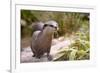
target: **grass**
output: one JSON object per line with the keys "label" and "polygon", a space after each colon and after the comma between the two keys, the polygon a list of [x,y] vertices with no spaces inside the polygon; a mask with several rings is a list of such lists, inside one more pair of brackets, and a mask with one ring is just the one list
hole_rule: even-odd
{"label": "grass", "polygon": [[90,56],[90,44],[89,39],[88,35],[89,37],[89,32],[85,33],[84,33],[79,32],[75,34],[77,35],[76,38],[75,37],[74,42],[69,45],[68,48],[62,48],[62,49],[57,52],[59,53],[57,53],[55,58],[54,61],[60,61],[73,60],[89,60]]}

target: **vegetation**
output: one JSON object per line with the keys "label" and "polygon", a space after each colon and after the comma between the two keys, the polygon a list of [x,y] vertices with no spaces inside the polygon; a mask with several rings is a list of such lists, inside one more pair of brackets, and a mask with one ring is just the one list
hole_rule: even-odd
{"label": "vegetation", "polygon": [[56,58],[55,57],[54,61],[59,61],[62,60],[60,61],[65,60],[85,60],[90,58],[89,54],[90,56],[90,44],[89,40],[90,40],[89,36],[89,32],[81,33],[83,32],[79,32],[75,34],[77,34],[77,35],[74,41],[71,45],[68,46],[68,48],[63,48],[60,50],[59,51]]}
{"label": "vegetation", "polygon": [[73,41],[70,45],[65,48],[60,49],[56,55],[56,58],[55,56],[54,61],[60,61],[64,60],[62,61],[69,60],[88,60],[90,57],[90,43],[89,28],[89,13],[85,13],[73,12],[63,12],[47,11],[42,11],[26,10],[21,10],[21,21],[24,21],[22,22],[21,23],[21,39],[26,38],[26,37],[29,38],[31,37],[33,31],[32,27],[32,23],[39,21],[40,21],[44,22],[49,20],[53,20],[57,21],[59,25],[59,29],[57,33],[58,37],[68,35],[68,36],[65,37],[70,37],[69,35],[73,35],[74,36]]}
{"label": "vegetation", "polygon": [[20,36],[25,37],[29,36],[27,37],[31,36],[32,32],[32,30],[34,29],[30,28],[31,24],[35,22],[40,21],[44,22],[48,20],[53,20],[57,21],[59,25],[59,29],[58,34],[60,36],[62,36],[66,34],[70,34],[79,30],[79,28],[82,28],[83,27],[88,29],[89,27],[88,23],[89,25],[89,17],[88,19],[89,14],[87,13],[81,13],[75,12],[77,13],[73,12],[59,12],[51,11],[53,12],[47,11],[41,11],[27,10],[21,10],[21,19],[25,21],[26,23],[26,25],[25,26],[21,25],[22,31],[21,30],[22,34],[21,32],[22,35]]}

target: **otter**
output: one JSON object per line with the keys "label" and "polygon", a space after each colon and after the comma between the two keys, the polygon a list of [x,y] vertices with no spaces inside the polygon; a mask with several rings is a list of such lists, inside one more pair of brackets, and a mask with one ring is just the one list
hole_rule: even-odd
{"label": "otter", "polygon": [[33,53],[33,57],[35,57],[40,59],[44,54],[45,53],[47,53],[47,57],[49,61],[50,59],[50,50],[53,37],[54,32],[58,30],[58,23],[55,21],[48,21],[44,23],[42,30],[38,30],[34,32],[33,32],[31,44],[31,49]]}

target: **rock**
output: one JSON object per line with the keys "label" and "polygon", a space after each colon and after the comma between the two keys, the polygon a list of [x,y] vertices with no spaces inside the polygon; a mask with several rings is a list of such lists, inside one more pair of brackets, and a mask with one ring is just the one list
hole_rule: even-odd
{"label": "rock", "polygon": [[[44,55],[39,59],[38,59],[34,57],[32,57],[33,54],[30,47],[27,47],[26,49],[25,47],[23,51],[21,51],[21,63],[25,63],[36,62],[48,62],[49,61],[46,54]],[[60,49],[64,47],[67,47],[70,43],[70,41],[69,40],[65,40],[61,42],[60,42],[57,40],[52,41],[56,44],[54,45],[52,45],[50,53],[51,57],[50,58],[51,62],[55,57],[55,55],[58,51]]]}

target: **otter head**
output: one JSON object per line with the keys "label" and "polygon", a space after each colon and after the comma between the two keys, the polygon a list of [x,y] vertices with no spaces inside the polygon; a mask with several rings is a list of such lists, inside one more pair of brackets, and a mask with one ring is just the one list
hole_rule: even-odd
{"label": "otter head", "polygon": [[52,20],[50,21],[45,22],[44,27],[43,25],[43,30],[44,30],[49,33],[53,33],[58,30],[58,23],[55,21]]}

